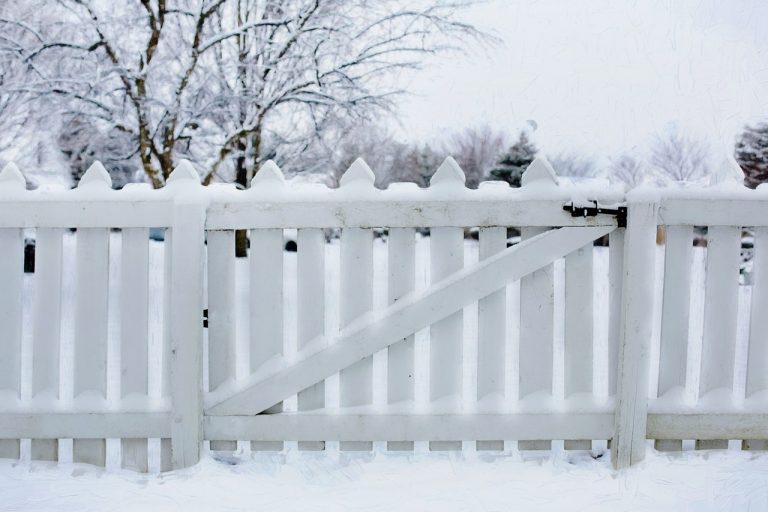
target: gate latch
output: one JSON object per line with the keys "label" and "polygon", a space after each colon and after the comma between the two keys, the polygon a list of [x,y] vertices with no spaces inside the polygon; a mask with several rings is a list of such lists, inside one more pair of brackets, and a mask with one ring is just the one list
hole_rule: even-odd
{"label": "gate latch", "polygon": [[563,206],[563,210],[570,212],[572,217],[593,217],[602,214],[612,215],[616,217],[618,227],[626,227],[627,223],[627,206],[619,206],[615,208],[609,208],[600,206],[597,201],[589,201],[593,206],[576,206],[573,201]]}

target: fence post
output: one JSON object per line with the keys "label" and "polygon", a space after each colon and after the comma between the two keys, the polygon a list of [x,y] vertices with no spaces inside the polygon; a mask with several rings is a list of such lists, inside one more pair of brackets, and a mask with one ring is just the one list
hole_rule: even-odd
{"label": "fence post", "polygon": [[642,461],[645,455],[648,393],[650,340],[652,335],[652,316],[654,296],[654,284],[658,198],[649,196],[647,190],[627,194],[628,206],[628,222],[625,236],[619,357],[618,380],[614,435],[612,441],[612,461],[615,469],[621,469]]}
{"label": "fence post", "polygon": [[172,468],[177,469],[194,465],[199,461],[202,441],[202,346],[203,342],[202,329],[205,219],[206,209],[197,173],[188,162],[182,161],[169,178],[167,186],[172,190],[174,200],[171,249],[170,304],[170,383],[172,410],[172,428],[171,432]]}

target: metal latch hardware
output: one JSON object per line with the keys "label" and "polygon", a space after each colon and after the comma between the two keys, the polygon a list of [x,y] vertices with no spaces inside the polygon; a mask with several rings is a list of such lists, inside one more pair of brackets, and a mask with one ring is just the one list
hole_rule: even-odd
{"label": "metal latch hardware", "polygon": [[615,208],[608,208],[600,206],[597,201],[589,201],[594,206],[575,206],[573,202],[567,203],[563,206],[563,210],[570,212],[572,217],[593,217],[602,214],[612,215],[616,217],[618,227],[626,227],[627,223],[627,206],[619,206]]}

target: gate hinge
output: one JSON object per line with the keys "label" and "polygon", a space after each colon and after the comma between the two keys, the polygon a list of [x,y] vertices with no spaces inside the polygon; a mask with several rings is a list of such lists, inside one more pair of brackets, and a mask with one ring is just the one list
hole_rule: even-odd
{"label": "gate hinge", "polygon": [[602,214],[612,215],[616,217],[618,227],[626,227],[627,223],[627,206],[620,206],[613,208],[609,208],[600,206],[597,201],[589,201],[594,206],[576,206],[573,201],[564,205],[563,209],[570,212],[572,217],[593,217]]}

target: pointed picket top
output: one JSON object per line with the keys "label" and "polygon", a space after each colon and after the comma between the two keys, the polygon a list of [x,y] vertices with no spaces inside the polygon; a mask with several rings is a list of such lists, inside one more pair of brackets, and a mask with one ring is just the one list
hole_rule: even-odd
{"label": "pointed picket top", "polygon": [[269,183],[284,185],[285,183],[285,178],[283,173],[277,164],[272,160],[267,160],[260,168],[253,177],[251,181],[251,187]]}
{"label": "pointed picket top", "polygon": [[353,184],[357,184],[368,187],[373,188],[375,180],[375,176],[373,172],[367,164],[362,158],[357,158],[341,177],[339,183],[342,188]]}
{"label": "pointed picket top", "polygon": [[16,189],[25,190],[26,188],[26,181],[19,169],[13,162],[9,162],[0,172],[0,188]]}
{"label": "pointed picket top", "polygon": [[711,178],[710,183],[712,185],[732,185],[743,186],[745,177],[742,169],[738,163],[732,155],[728,155],[716,169]]}
{"label": "pointed picket top", "polygon": [[449,156],[448,155],[430,180],[430,187],[434,186],[455,185],[464,187],[466,177],[463,171],[453,157]]}
{"label": "pointed picket top", "polygon": [[79,188],[86,186],[100,186],[111,189],[112,185],[112,180],[104,166],[99,161],[95,161],[86,171],[82,176],[77,186]]}
{"label": "pointed picket top", "polygon": [[190,162],[183,158],[171,173],[166,182],[168,184],[179,182],[193,181],[199,184],[200,182],[200,176]]}
{"label": "pointed picket top", "polygon": [[524,186],[535,184],[547,186],[558,186],[558,181],[557,176],[553,168],[544,156],[540,156],[535,158],[523,173],[521,180],[521,185]]}

